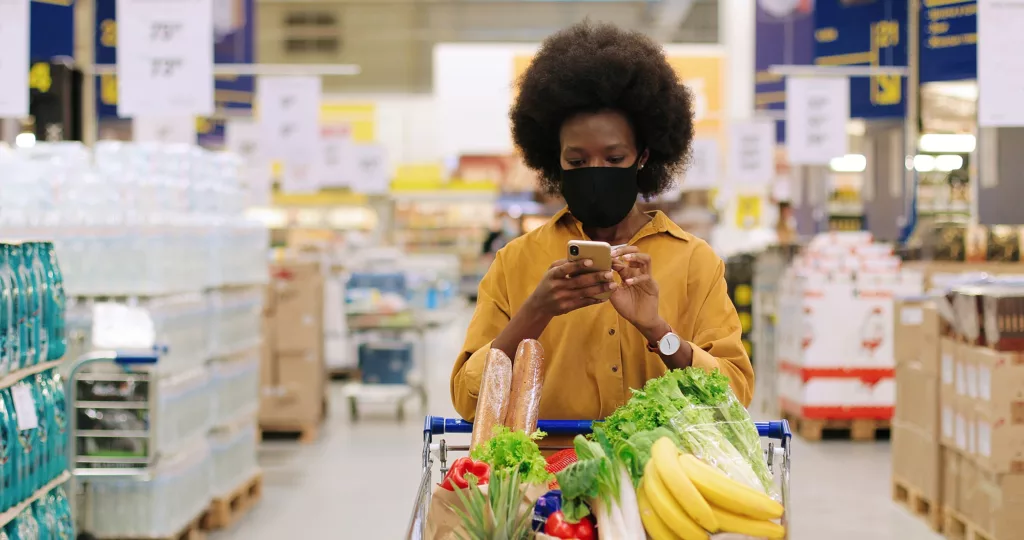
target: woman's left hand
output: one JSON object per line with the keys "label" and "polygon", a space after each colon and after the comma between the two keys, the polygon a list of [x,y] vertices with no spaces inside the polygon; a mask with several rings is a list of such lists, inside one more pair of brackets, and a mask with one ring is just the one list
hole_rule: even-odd
{"label": "woman's left hand", "polygon": [[660,321],[658,306],[659,289],[651,273],[651,259],[648,254],[640,253],[636,246],[626,246],[614,249],[612,255],[613,260],[612,265],[613,269],[622,278],[622,284],[612,294],[610,300],[617,312],[642,332],[657,326]]}

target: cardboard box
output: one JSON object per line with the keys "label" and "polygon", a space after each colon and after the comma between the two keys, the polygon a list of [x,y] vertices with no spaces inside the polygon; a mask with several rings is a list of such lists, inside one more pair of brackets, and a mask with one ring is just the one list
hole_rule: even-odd
{"label": "cardboard box", "polygon": [[999,473],[1013,472],[1024,473],[1024,355],[1017,353],[999,352],[983,347],[968,347],[963,350],[975,372],[976,387],[970,400],[977,423],[975,460],[985,469]]}
{"label": "cardboard box", "polygon": [[914,362],[920,364],[923,369],[931,373],[938,373],[940,353],[939,332],[939,315],[933,300],[918,298],[903,298],[894,300],[894,309],[895,315],[894,358],[897,365]]}
{"label": "cardboard box", "polygon": [[896,371],[896,399],[895,420],[914,428],[931,437],[936,446],[939,442],[940,428],[939,378],[937,374],[925,371],[920,363],[916,362],[897,364]]}
{"label": "cardboard box", "polygon": [[958,396],[956,390],[956,369],[957,363],[956,358],[959,351],[959,344],[951,338],[943,337],[940,341],[941,352],[939,386],[939,406],[940,442],[952,448],[956,448],[956,413],[959,406]]}
{"label": "cardboard box", "polygon": [[893,424],[892,435],[892,447],[893,475],[917,489],[923,497],[935,504],[941,500],[941,487],[942,471],[941,448],[934,438],[934,434],[924,432],[914,427],[896,420]]}
{"label": "cardboard box", "polygon": [[956,394],[955,390],[956,356],[958,351],[959,345],[954,339],[947,337],[940,338],[940,363],[939,367],[940,379],[940,391],[943,396],[952,396]]}
{"label": "cardboard box", "polygon": [[323,298],[324,282],[319,263],[311,262],[290,262],[276,265],[271,271],[274,300],[274,329],[275,351],[300,352],[311,350],[323,350]]}
{"label": "cardboard box", "polygon": [[963,459],[959,453],[952,449],[944,446],[941,450],[942,470],[941,488],[943,505],[956,511],[961,512],[963,508],[961,501],[961,463]]}
{"label": "cardboard box", "polygon": [[273,358],[273,383],[263,385],[260,406],[260,424],[266,426],[294,426],[299,427],[310,424],[318,424],[323,418],[326,383],[326,374],[322,356],[309,352],[297,354],[279,353]]}
{"label": "cardboard box", "polygon": [[1021,510],[1024,506],[1024,475],[1016,474],[1000,474],[978,470],[974,474],[971,492],[968,498],[971,504],[969,515],[972,521],[993,540],[1010,540],[1022,537],[1024,529],[1024,514]]}

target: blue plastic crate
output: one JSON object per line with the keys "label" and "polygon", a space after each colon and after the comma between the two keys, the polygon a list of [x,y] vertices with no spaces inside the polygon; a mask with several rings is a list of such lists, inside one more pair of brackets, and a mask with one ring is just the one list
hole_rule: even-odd
{"label": "blue plastic crate", "polygon": [[347,289],[375,289],[384,294],[391,293],[405,295],[407,290],[407,279],[405,273],[379,273],[357,272],[351,274],[346,286]]}
{"label": "blue plastic crate", "polygon": [[396,343],[392,344],[370,343],[364,343],[359,346],[358,357],[359,368],[362,376],[362,382],[369,384],[407,384],[407,375],[412,366],[413,347],[412,343]]}

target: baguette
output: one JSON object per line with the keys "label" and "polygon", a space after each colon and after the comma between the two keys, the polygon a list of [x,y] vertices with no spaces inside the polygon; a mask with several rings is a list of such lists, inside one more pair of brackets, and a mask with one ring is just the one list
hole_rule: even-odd
{"label": "baguette", "polygon": [[512,363],[508,356],[502,351],[498,349],[491,349],[488,353],[484,370],[482,375],[471,440],[471,450],[490,439],[495,427],[502,424],[507,414],[512,375]]}
{"label": "baguette", "polygon": [[517,350],[516,357],[513,368],[510,398],[510,402],[505,420],[505,424],[515,431],[523,431],[530,435],[536,430],[539,414],[539,408],[545,372],[543,347],[538,340],[527,339],[521,342]]}

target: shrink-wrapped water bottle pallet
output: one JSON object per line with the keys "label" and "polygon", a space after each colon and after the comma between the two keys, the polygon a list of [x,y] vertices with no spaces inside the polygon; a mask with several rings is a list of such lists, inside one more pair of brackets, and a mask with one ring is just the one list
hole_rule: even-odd
{"label": "shrink-wrapped water bottle pallet", "polygon": [[206,535],[201,526],[202,517],[198,517],[192,521],[178,533],[170,536],[150,537],[127,537],[105,538],[102,540],[206,540]]}
{"label": "shrink-wrapped water bottle pallet", "polygon": [[262,472],[257,472],[254,476],[225,497],[213,499],[208,510],[202,519],[201,525],[204,530],[213,530],[229,528],[250,511],[259,501],[262,497],[263,489],[263,477]]}

